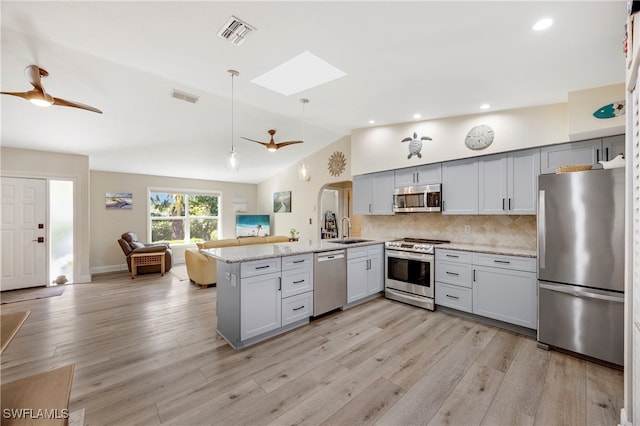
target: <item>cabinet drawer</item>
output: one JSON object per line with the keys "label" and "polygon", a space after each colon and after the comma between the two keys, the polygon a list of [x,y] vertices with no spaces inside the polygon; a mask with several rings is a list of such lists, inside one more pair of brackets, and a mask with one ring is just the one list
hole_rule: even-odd
{"label": "cabinet drawer", "polygon": [[441,282],[463,286],[468,288],[472,288],[472,267],[470,264],[454,263],[442,261],[436,261],[435,272],[435,280]]}
{"label": "cabinet drawer", "polygon": [[282,258],[282,271],[302,268],[312,268],[313,260],[313,253],[308,253],[310,254],[306,254],[291,256],[287,256]]}
{"label": "cabinet drawer", "polygon": [[311,268],[306,268],[302,269],[298,269],[283,271],[282,274],[282,297],[284,298],[310,291],[313,291],[313,276]]}
{"label": "cabinet drawer", "polygon": [[347,259],[357,258],[362,257],[366,257],[368,253],[368,247],[364,246],[360,247],[351,248],[347,249]]}
{"label": "cabinet drawer", "polygon": [[282,300],[282,324],[283,326],[312,316],[313,314],[313,291],[286,298]]}
{"label": "cabinet drawer", "polygon": [[441,305],[467,312],[472,312],[472,289],[463,287],[436,282],[435,295],[435,302],[437,305]]}
{"label": "cabinet drawer", "polygon": [[456,262],[472,264],[472,254],[474,253],[468,252],[455,250],[441,249],[436,249],[435,258],[437,260],[444,260],[450,262]]}
{"label": "cabinet drawer", "polygon": [[241,276],[242,278],[275,272],[280,272],[281,268],[281,257],[271,258],[262,260],[250,261],[241,263]]}
{"label": "cabinet drawer", "polygon": [[533,272],[537,271],[537,258],[502,255],[479,253],[473,253],[473,265],[496,267],[499,268]]}

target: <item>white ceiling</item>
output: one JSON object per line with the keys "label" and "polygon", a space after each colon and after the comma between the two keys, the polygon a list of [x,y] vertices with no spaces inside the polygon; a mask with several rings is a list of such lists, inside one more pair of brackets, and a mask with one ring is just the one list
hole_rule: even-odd
{"label": "white ceiling", "polygon": [[[490,103],[497,110],[566,102],[568,92],[624,82],[623,45],[626,1],[450,2],[266,2],[160,1],[120,2],[101,1],[1,2],[2,36],[1,91],[26,91],[31,88],[22,71],[33,62],[51,73],[42,83],[51,95],[103,109],[103,115],[71,108],[55,107],[42,109],[16,97],[0,96],[2,146],[82,154],[90,156],[90,169],[252,183],[258,183],[347,134],[375,119],[378,125],[410,121],[417,111],[425,119],[478,113],[481,103]],[[345,77],[287,97],[251,83],[252,79],[306,50],[348,73]],[[215,35],[232,14],[257,27],[257,31],[239,47]],[[277,129],[276,142],[302,138],[302,108],[299,98],[310,98],[304,117],[306,142],[271,153],[239,136],[268,141],[267,129]],[[240,172],[227,172],[224,158],[231,145],[231,78],[226,71],[231,68],[241,72],[235,81],[235,147],[241,156]],[[197,105],[179,101],[169,96],[174,88],[200,96]],[[542,17],[553,17],[555,24],[543,34],[531,31],[532,24]]]}

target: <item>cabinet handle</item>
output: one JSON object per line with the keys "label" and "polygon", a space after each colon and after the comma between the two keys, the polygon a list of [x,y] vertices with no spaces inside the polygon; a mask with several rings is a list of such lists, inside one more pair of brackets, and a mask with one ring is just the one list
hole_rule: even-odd
{"label": "cabinet handle", "polygon": [[304,308],[305,307],[304,305],[297,308],[294,308],[291,310],[296,311],[297,311]]}
{"label": "cabinet handle", "polygon": [[503,198],[502,201],[502,210],[505,210],[505,198]]}
{"label": "cabinet handle", "polygon": [[446,297],[456,300],[459,300],[459,297],[458,296],[454,296],[447,294]]}
{"label": "cabinet handle", "polygon": [[459,276],[459,273],[456,273],[447,271],[446,274],[455,276]]}
{"label": "cabinet handle", "polygon": [[508,201],[508,210],[512,210],[511,205],[511,198],[509,198]]}
{"label": "cabinet handle", "polygon": [[372,206],[370,203],[368,208],[369,212],[370,214],[372,211]]}
{"label": "cabinet handle", "polygon": [[495,263],[508,264],[510,264],[510,261],[498,260],[494,260]]}
{"label": "cabinet handle", "polygon": [[444,199],[442,202],[442,211],[446,211],[445,210],[446,201]]}
{"label": "cabinet handle", "polygon": [[455,258],[459,258],[459,256],[457,255],[446,254],[446,257]]}
{"label": "cabinet handle", "polygon": [[257,270],[259,270],[269,268],[269,265],[264,265],[266,266],[258,266],[254,268]]}
{"label": "cabinet handle", "polygon": [[293,280],[293,284],[299,284],[304,282],[305,281],[303,278],[302,280],[294,281]]}
{"label": "cabinet handle", "polygon": [[600,150],[598,149],[596,149],[596,163],[599,162],[600,158]]}
{"label": "cabinet handle", "polygon": [[281,291],[282,283],[282,278],[280,277],[278,277],[278,291]]}
{"label": "cabinet handle", "polygon": [[606,160],[609,160],[609,148],[607,148],[609,147],[605,148],[605,154]]}
{"label": "cabinet handle", "polygon": [[294,264],[300,263],[304,263],[305,262],[304,258],[303,260],[296,260],[291,263],[295,263]]}
{"label": "cabinet handle", "polygon": [[473,282],[477,281],[476,280],[476,271],[474,268],[473,273]]}

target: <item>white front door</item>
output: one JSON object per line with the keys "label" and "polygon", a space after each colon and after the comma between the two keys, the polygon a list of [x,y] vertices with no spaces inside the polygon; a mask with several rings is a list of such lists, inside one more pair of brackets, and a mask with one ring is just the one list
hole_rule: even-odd
{"label": "white front door", "polygon": [[0,202],[2,230],[1,245],[2,245],[0,287],[1,291],[30,287],[43,286],[47,285],[46,270],[46,261],[47,245],[45,241],[46,201],[45,190],[47,181],[40,179],[12,178],[2,177],[1,182],[1,198]]}

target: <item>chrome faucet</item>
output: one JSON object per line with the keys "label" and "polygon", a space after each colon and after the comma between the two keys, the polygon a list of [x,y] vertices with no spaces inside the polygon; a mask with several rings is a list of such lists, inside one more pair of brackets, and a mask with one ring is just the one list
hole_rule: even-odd
{"label": "chrome faucet", "polygon": [[[351,222],[349,217],[343,217],[341,221],[341,224],[343,227],[342,239],[349,236],[349,231],[351,228]],[[347,221],[348,227],[346,228],[344,228],[344,223],[345,219]],[[346,231],[346,236],[345,233],[345,229]]]}

